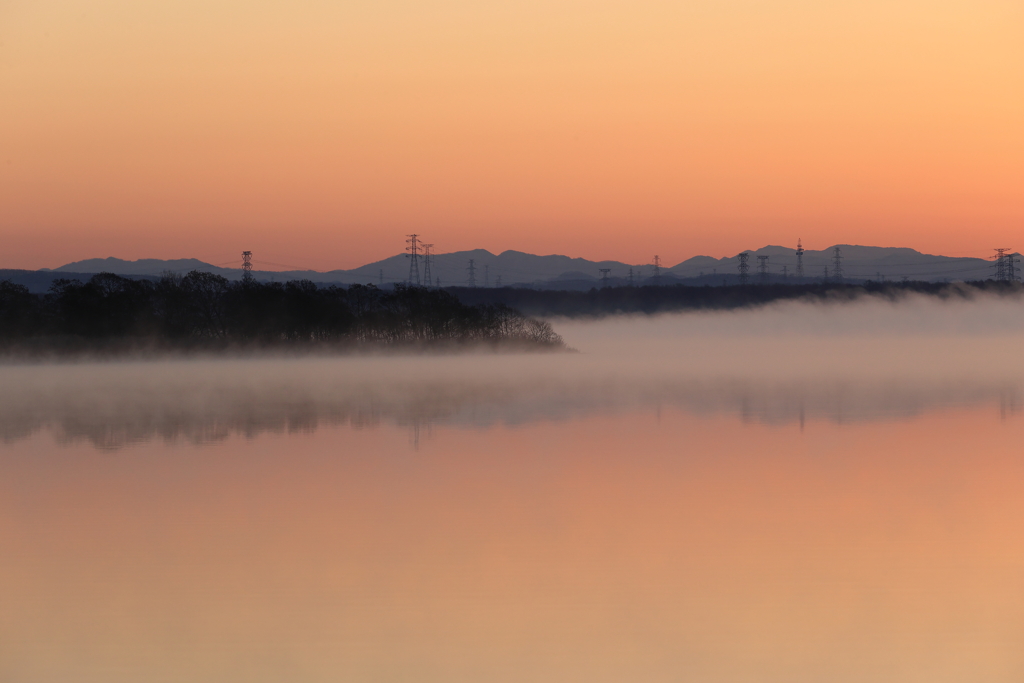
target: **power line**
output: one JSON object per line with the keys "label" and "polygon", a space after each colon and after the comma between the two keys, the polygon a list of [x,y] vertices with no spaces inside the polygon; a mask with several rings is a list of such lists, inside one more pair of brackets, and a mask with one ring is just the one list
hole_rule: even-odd
{"label": "power line", "polygon": [[742,252],[737,257],[739,260],[738,266],[740,285],[747,285],[749,276],[748,274],[749,268],[748,260],[750,255],[746,252]]}
{"label": "power line", "polygon": [[313,269],[295,265],[270,262],[259,260],[254,259],[253,262],[268,265],[270,265],[302,271],[310,271],[317,272]]}
{"label": "power line", "polygon": [[476,271],[474,259],[469,259],[467,268],[468,274],[468,283],[469,287],[476,288],[476,278],[475,273]]}
{"label": "power line", "polygon": [[[970,261],[982,262],[985,260],[972,257],[946,257],[945,260],[936,260],[905,262],[892,262],[886,261],[883,265],[890,266],[906,266],[937,265],[952,264],[957,262]],[[862,260],[850,259],[844,256],[844,261],[847,266],[851,265],[874,265],[878,263],[878,259],[872,260]]]}
{"label": "power line", "polygon": [[[940,256],[918,260],[848,259],[839,245],[825,251],[830,253],[830,279],[841,284],[847,275],[857,278],[878,279],[885,282],[887,276],[897,278],[893,271],[898,268],[907,268],[903,272],[916,279],[929,279],[945,277],[949,279],[986,279],[985,268],[992,269],[987,276],[1000,281],[1021,281],[1021,255],[1008,249],[997,249],[995,254],[989,261],[969,256],[944,257]],[[412,284],[429,283],[436,278],[437,263],[432,245],[424,245],[417,234],[410,234],[407,240],[406,257],[410,258],[408,283]],[[264,265],[300,271],[319,272],[304,266],[253,259],[250,251],[249,266],[252,273],[256,267]],[[795,274],[798,278],[806,273],[803,261],[808,252],[804,249],[800,237],[795,253]],[[663,284],[661,257],[655,256],[652,265],[652,283],[658,285]],[[544,277],[532,269],[526,270],[511,268],[506,270],[514,277],[525,276]],[[759,263],[757,273],[761,282],[770,281],[770,269],[765,278],[761,266],[770,267],[770,258],[767,263]],[[634,287],[641,271],[634,267],[629,267],[633,275],[631,283]],[[237,261],[210,264],[216,268],[237,266]],[[489,286],[489,266],[485,266],[484,283]],[[243,259],[241,268],[243,281],[246,267]],[[787,266],[780,266],[787,278],[789,273]],[[884,273],[878,268],[885,268],[888,272]],[[815,251],[812,255],[825,255]],[[422,256],[423,268],[419,268]]]}
{"label": "power line", "polygon": [[599,270],[601,273],[601,280],[602,288],[608,288],[608,274],[611,269],[609,268],[600,268]]}

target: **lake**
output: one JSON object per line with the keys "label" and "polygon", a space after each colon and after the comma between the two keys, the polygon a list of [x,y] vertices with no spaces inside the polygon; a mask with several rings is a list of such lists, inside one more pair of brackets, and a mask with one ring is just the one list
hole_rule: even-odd
{"label": "lake", "polygon": [[0,383],[0,681],[780,681],[1018,681],[1024,679],[1024,316],[1018,301],[937,302],[913,299],[899,304],[871,301],[841,306],[789,304],[750,311],[552,323],[579,354],[213,359],[2,365]]}

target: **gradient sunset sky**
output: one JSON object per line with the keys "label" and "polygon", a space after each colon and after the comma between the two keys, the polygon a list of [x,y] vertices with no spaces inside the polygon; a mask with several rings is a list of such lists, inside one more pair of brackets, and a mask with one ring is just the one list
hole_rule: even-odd
{"label": "gradient sunset sky", "polygon": [[0,0],[0,268],[54,267],[83,257],[200,258],[218,264],[249,248],[263,261],[317,269],[350,268],[400,252],[406,232],[418,232],[441,253],[472,248],[507,249],[644,263],[657,253],[669,265],[695,255],[727,256],[771,243],[821,249],[835,243],[908,246],[936,254],[988,256],[992,247],[1024,248],[1024,5],[1018,0],[860,0],[855,2],[723,0],[524,0],[516,2],[371,0],[269,2],[214,0],[143,3],[124,0]]}

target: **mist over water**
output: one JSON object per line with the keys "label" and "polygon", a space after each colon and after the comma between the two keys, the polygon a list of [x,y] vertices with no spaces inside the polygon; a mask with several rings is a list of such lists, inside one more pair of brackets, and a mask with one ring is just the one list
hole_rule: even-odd
{"label": "mist over water", "polygon": [[832,305],[792,303],[741,311],[552,322],[579,353],[163,360],[0,366],[0,681],[351,681],[609,683],[625,681],[958,683],[1021,681],[1024,596],[1023,416],[1024,318],[1017,300],[939,301],[925,298]]}
{"label": "mist over water", "polygon": [[1018,298],[997,297],[950,301],[915,296],[896,302],[867,298],[842,305],[789,302],[746,310],[553,321],[556,330],[580,353],[216,359],[0,365],[0,438],[9,442],[46,429],[63,442],[85,440],[105,449],[154,438],[199,443],[238,434],[309,431],[328,424],[368,428],[382,422],[412,426],[446,424],[476,427],[675,407],[697,414],[730,414],[774,424],[826,418],[837,422],[902,418],[945,407],[989,404],[1006,414],[1024,406],[1024,306]]}

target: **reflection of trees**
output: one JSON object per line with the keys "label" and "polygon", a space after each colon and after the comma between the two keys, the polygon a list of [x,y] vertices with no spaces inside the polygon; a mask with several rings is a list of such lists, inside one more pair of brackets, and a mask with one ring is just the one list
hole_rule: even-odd
{"label": "reflection of trees", "polygon": [[674,408],[698,415],[733,415],[749,421],[783,424],[822,419],[838,422],[904,419],[932,410],[988,404],[1007,413],[1007,406],[1021,406],[1021,385],[953,382],[756,382],[733,380],[691,380],[570,382],[510,379],[502,382],[443,381],[385,382],[378,385],[304,386],[302,382],[270,384],[258,387],[224,384],[201,392],[155,391],[153,387],[100,391],[86,385],[64,387],[58,392],[26,392],[0,400],[0,438],[10,442],[44,429],[63,442],[85,441],[99,448],[114,448],[158,438],[169,442],[202,443],[238,436],[311,432],[323,427],[374,428],[382,423],[417,428],[441,424],[470,427],[570,419],[597,414],[623,413]]}

